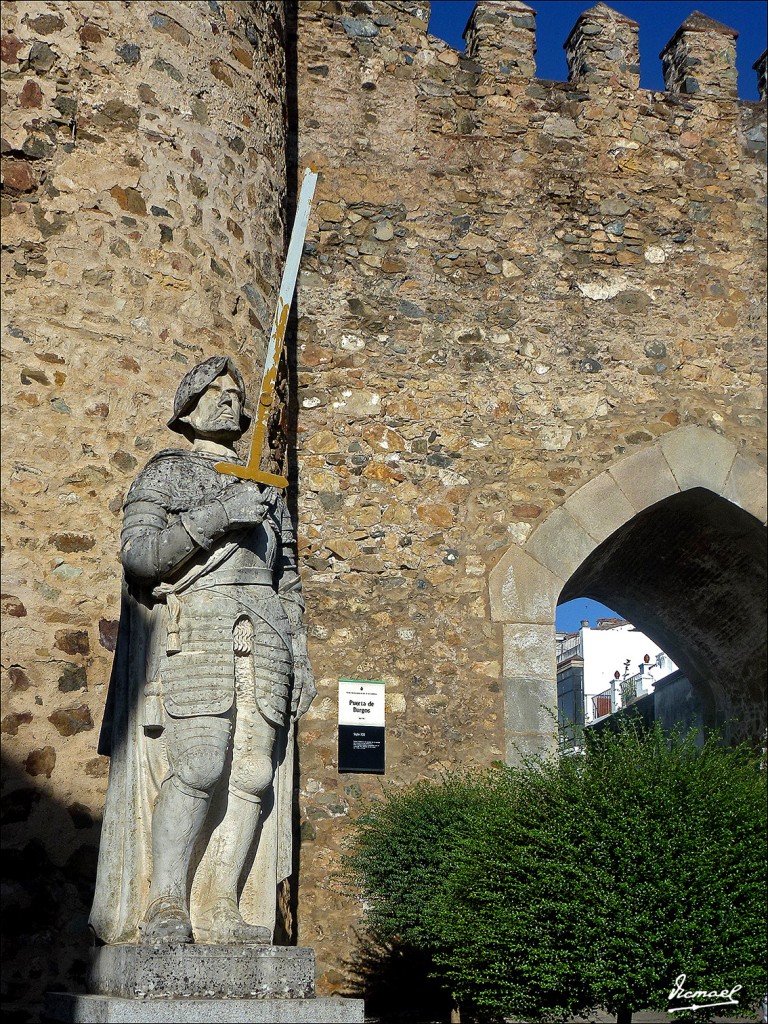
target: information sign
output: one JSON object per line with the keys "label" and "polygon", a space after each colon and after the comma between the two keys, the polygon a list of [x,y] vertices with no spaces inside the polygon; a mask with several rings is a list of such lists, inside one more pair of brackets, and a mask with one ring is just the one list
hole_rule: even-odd
{"label": "information sign", "polygon": [[381,681],[370,680],[340,679],[339,684],[338,754],[339,773],[361,773],[384,774],[385,768],[385,684]]}

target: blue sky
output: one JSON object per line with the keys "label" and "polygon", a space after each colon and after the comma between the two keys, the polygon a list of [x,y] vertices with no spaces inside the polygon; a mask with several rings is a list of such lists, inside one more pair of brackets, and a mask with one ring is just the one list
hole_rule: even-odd
{"label": "blue sky", "polygon": [[[741,99],[758,100],[756,72],[751,68],[766,46],[768,4],[761,0],[666,0],[657,3],[653,0],[619,0],[608,5],[638,22],[641,65],[641,87],[650,89],[663,90],[662,69],[658,54],[677,29],[693,10],[698,10],[738,31],[737,49],[738,91]],[[563,44],[579,15],[595,3],[567,0],[525,0],[537,13],[537,73],[539,78],[566,81],[567,73]],[[429,32],[463,51],[462,32],[474,6],[473,0],[432,0]]]}
{"label": "blue sky", "polygon": [[573,632],[578,632],[582,620],[588,620],[593,628],[598,618],[618,616],[618,613],[599,603],[587,598],[579,598],[557,607],[556,616],[556,627],[558,631]]}

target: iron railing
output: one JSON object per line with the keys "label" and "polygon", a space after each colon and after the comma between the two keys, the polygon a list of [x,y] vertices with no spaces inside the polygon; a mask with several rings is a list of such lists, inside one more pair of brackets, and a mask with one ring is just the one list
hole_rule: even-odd
{"label": "iron railing", "polygon": [[609,714],[613,711],[613,696],[612,689],[610,688],[592,697],[592,718],[599,718]]}
{"label": "iron railing", "polygon": [[558,664],[571,657],[583,657],[583,652],[581,635],[578,634],[574,636],[565,638],[557,643],[557,660]]}

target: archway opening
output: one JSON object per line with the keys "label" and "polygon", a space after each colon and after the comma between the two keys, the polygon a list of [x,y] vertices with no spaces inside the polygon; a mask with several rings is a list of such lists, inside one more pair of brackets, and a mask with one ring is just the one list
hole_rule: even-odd
{"label": "archway opening", "polygon": [[642,510],[604,541],[582,562],[561,591],[558,604],[585,596],[616,610],[667,652],[687,678],[700,704],[704,725],[721,729],[726,741],[759,740],[766,728],[766,532],[759,521],[740,507],[701,487],[680,492]]}

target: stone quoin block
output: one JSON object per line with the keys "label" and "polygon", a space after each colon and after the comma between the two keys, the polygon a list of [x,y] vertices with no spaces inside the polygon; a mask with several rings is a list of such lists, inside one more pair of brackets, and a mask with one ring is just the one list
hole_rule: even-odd
{"label": "stone quoin block", "polygon": [[489,578],[489,588],[491,615],[494,620],[515,623],[534,623],[549,624],[553,619],[558,596],[564,584],[563,580],[557,576],[517,545],[512,545],[491,572]]}
{"label": "stone quoin block", "polygon": [[504,685],[506,740],[505,758],[508,764],[518,763],[522,755],[529,753],[546,753],[551,751],[557,728],[557,705],[555,667],[555,641],[553,628],[552,637],[552,674],[542,677],[526,675],[505,676]]}
{"label": "stone quoin block", "polygon": [[555,629],[553,616],[547,624],[519,623],[509,623],[504,625],[504,654],[503,671],[505,677],[522,676],[541,678],[554,678],[556,669],[555,656]]}

